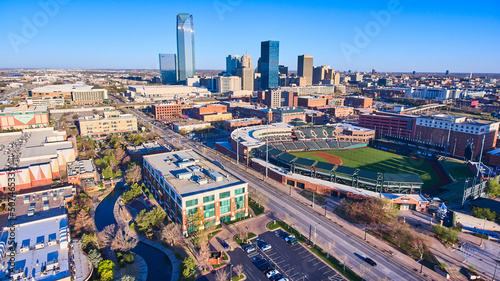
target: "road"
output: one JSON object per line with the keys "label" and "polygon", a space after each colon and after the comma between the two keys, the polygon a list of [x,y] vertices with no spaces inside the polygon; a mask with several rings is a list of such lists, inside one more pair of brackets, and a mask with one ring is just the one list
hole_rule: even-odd
{"label": "road", "polygon": [[[177,138],[184,148],[190,148],[200,153],[212,161],[216,159],[224,165],[225,169],[235,175],[266,196],[269,200],[267,206],[277,217],[284,218],[287,214],[293,219],[295,228],[305,234],[309,233],[310,228],[314,229],[316,234],[314,242],[323,248],[327,248],[330,241],[336,241],[335,256],[340,257],[346,255],[348,258],[347,265],[359,274],[364,276],[366,280],[377,280],[385,278],[392,280],[427,280],[423,276],[397,262],[394,258],[390,258],[385,254],[371,246],[361,239],[348,231],[334,224],[328,219],[314,211],[310,207],[300,203],[286,194],[279,191],[271,184],[264,181],[245,170],[245,166],[237,165],[232,160],[205,146],[199,144],[190,139],[162,127],[152,124],[151,119],[142,112],[134,109],[131,111],[145,124],[150,122],[156,133],[160,133],[165,138]],[[372,267],[359,257],[369,257],[376,261],[378,266]],[[172,143],[178,147],[179,143]]]}

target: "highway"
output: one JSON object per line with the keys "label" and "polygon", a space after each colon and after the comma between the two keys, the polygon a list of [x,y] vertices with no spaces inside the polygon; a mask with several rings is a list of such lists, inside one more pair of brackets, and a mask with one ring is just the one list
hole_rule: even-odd
{"label": "highway", "polygon": [[[327,250],[329,241],[336,241],[335,256],[340,257],[344,255],[348,257],[347,265],[367,280],[381,280],[385,278],[392,280],[427,280],[423,276],[398,262],[393,258],[369,245],[359,237],[340,227],[307,206],[299,202],[273,187],[273,185],[263,181],[261,177],[257,177],[245,170],[245,166],[238,165],[232,160],[209,148],[199,144],[174,132],[151,123],[151,119],[142,112],[133,109],[134,114],[144,123],[150,123],[153,127],[155,132],[160,133],[166,140],[177,139],[173,145],[177,147],[181,144],[185,148],[193,149],[212,161],[216,159],[222,163],[225,169],[246,182],[269,199],[267,206],[277,217],[283,219],[287,213],[294,220],[294,227],[304,234],[308,234],[311,226],[317,234],[313,241],[321,247]],[[370,266],[360,258],[362,256],[370,257],[379,264],[375,267]],[[364,274],[361,273],[360,268],[364,268]],[[311,267],[311,271],[317,270]]]}

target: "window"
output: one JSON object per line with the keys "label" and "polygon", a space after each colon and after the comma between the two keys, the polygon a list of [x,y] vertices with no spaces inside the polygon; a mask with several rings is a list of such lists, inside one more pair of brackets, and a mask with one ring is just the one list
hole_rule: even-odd
{"label": "window", "polygon": [[177,197],[177,200],[176,200],[179,205],[181,206],[182,205],[181,198],[179,197]]}
{"label": "window", "polygon": [[239,196],[241,197],[236,197],[235,200],[235,210],[237,210],[245,208],[245,196]]}
{"label": "window", "polygon": [[230,191],[228,191],[226,192],[220,193],[219,195],[219,199],[227,198],[230,197]]}
{"label": "window", "polygon": [[231,210],[230,198],[226,200],[220,201],[220,214],[224,214],[230,212]]}
{"label": "window", "polygon": [[204,206],[204,216],[205,220],[207,218],[214,217],[215,215],[215,204],[213,203]]}
{"label": "window", "polygon": [[241,189],[236,189],[235,191],[235,195],[237,195],[241,194],[245,192],[245,188],[239,188]]}
{"label": "window", "polygon": [[209,195],[211,196],[207,196],[203,197],[203,203],[210,202],[215,200],[215,195]]}
{"label": "window", "polygon": [[190,207],[198,204],[198,199],[194,199],[192,200],[186,201],[186,207]]}

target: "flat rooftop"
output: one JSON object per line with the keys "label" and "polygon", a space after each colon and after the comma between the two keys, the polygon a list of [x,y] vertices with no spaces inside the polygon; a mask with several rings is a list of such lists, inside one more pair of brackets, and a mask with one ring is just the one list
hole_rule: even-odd
{"label": "flat rooftop", "polygon": [[144,160],[148,162],[153,168],[160,172],[166,181],[182,196],[188,196],[213,190],[225,188],[244,183],[244,182],[220,167],[223,165],[217,165],[209,161],[197,153],[191,150],[186,150],[182,151],[178,151],[158,154],[154,155],[144,156]]}
{"label": "flat rooftop", "polygon": [[45,111],[45,113],[48,109],[48,107],[46,106],[30,106],[26,108],[22,107],[7,107],[5,108],[0,112],[5,113],[24,112],[30,111],[33,112],[41,112]]}
{"label": "flat rooftop", "polygon": [[71,162],[67,164],[67,172],[68,176],[72,176],[90,173],[94,173],[96,169],[92,161],[93,160],[81,160],[77,161]]}
{"label": "flat rooftop", "polygon": [[53,85],[35,88],[31,91],[34,92],[63,92],[82,91],[88,91],[92,90],[95,86],[88,85],[81,83],[77,83],[73,84]]}
{"label": "flat rooftop", "polygon": [[234,130],[231,134],[231,138],[234,139],[239,138],[241,143],[246,146],[249,147],[259,146],[265,144],[265,138],[261,139],[256,137],[261,133],[265,133],[269,130],[270,133],[278,131],[289,131],[290,135],[294,126],[293,126],[288,123],[280,122],[282,123],[274,123],[267,125],[261,125],[245,127]]}

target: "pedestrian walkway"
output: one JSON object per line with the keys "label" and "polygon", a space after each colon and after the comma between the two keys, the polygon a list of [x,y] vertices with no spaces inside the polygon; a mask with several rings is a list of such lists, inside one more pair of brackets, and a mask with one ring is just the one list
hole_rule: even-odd
{"label": "pedestrian walkway", "polygon": [[[180,274],[180,263],[175,256],[175,255],[171,250],[160,244],[143,237],[136,232],[131,230],[127,222],[121,217],[119,212],[121,207],[125,206],[119,203],[122,201],[121,195],[116,202],[113,210],[114,216],[118,226],[126,232],[132,237],[143,243],[155,248],[163,252],[170,259],[172,266],[172,274],[171,281],[178,281]],[[132,217],[137,217],[137,211],[132,208],[128,208],[132,213]]]}
{"label": "pedestrian walkway", "polygon": [[146,263],[144,259],[140,256],[136,254],[134,258],[135,259],[135,263],[138,265],[139,269],[139,273],[136,279],[136,281],[145,281],[147,280],[148,272],[148,268]]}

